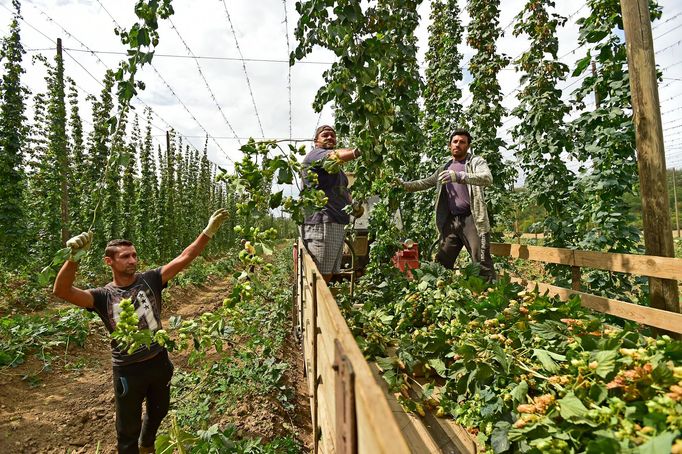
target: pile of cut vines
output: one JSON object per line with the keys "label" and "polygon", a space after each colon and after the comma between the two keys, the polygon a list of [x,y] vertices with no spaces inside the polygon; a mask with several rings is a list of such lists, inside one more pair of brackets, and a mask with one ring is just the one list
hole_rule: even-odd
{"label": "pile of cut vines", "polygon": [[[605,323],[603,317],[581,307],[578,299],[564,303],[525,289],[504,279],[488,290],[475,275],[456,276],[437,265],[427,265],[415,272],[415,279],[409,282],[397,271],[389,269],[373,272],[361,280],[354,301],[365,301],[361,309],[354,309],[347,297],[340,296],[350,325],[360,346],[384,371],[384,377],[406,410],[421,414],[430,407],[437,416],[449,416],[468,429],[480,444],[499,452],[560,453],[682,452],[682,342],[663,336],[656,339],[638,333],[636,325],[614,326]],[[418,398],[409,389],[418,388]]]}

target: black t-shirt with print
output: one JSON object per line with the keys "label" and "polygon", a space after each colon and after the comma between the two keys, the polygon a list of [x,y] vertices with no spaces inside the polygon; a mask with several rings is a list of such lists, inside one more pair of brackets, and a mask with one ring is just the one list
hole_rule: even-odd
{"label": "black t-shirt with print", "polygon": [[[108,332],[112,333],[115,329],[121,311],[120,304],[122,299],[130,298],[136,310],[139,320],[138,329],[149,329],[154,332],[162,328],[161,323],[161,292],[164,287],[161,275],[161,267],[142,273],[137,273],[135,281],[131,286],[119,287],[111,283],[101,287],[87,290],[94,296],[94,307],[88,310],[96,312],[103,321]],[[165,348],[153,342],[150,347],[142,347],[131,354],[120,350],[116,342],[112,339],[111,343],[112,351],[112,362],[114,366],[122,366],[146,360],[154,356]]]}

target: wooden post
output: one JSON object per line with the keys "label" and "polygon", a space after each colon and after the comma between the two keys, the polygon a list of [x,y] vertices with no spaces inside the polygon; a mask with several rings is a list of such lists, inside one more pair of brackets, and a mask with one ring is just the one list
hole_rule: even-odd
{"label": "wooden post", "polygon": [[318,410],[319,406],[318,383],[319,385],[318,376],[318,322],[317,318],[318,314],[317,286],[318,278],[317,273],[313,272],[312,279],[312,351],[313,395],[312,421],[313,429],[313,454],[318,454],[319,450],[319,437],[320,433],[319,426],[319,414]]}
{"label": "wooden post", "polygon": [[679,214],[677,198],[676,189],[676,170],[674,167],[672,170],[673,196],[676,224],[677,238],[681,238],[680,231]]}
{"label": "wooden post", "polygon": [[581,289],[581,268],[578,266],[573,266],[571,267],[572,273],[572,289],[578,291],[582,290]]}
{"label": "wooden post", "polygon": [[[665,159],[656,72],[648,0],[621,0],[621,4],[627,51],[634,123],[636,132],[636,141],[643,214],[644,238],[646,254],[667,257],[674,257],[674,247],[669,210]],[[677,281],[650,278],[650,303],[652,307],[680,313]]]}

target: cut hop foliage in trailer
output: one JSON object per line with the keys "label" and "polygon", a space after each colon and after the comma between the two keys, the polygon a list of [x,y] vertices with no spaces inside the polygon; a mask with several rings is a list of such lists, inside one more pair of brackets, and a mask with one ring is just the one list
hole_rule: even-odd
{"label": "cut hop foliage in trailer", "polygon": [[[386,380],[405,408],[419,414],[429,407],[436,415],[448,415],[467,428],[479,441],[497,452],[552,452],[575,453],[670,452],[682,432],[682,343],[665,336],[655,339],[640,334],[634,324],[626,323],[623,327],[606,324],[603,316],[581,307],[577,298],[565,303],[522,288],[503,278],[494,288],[486,289],[474,272],[458,277],[438,266],[428,264],[413,272],[416,278],[409,282],[393,269],[376,271],[361,278],[353,301],[365,301],[361,309],[354,309],[348,297],[339,297],[360,347],[382,367]],[[408,391],[412,387],[420,390],[420,398],[414,399]]]}

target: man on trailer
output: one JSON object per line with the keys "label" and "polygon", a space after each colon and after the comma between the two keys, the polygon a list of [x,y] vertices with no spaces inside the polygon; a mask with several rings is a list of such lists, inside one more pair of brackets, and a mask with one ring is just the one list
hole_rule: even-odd
{"label": "man on trailer", "polygon": [[[356,148],[335,149],[336,143],[336,132],[331,126],[323,125],[316,129],[313,140],[314,147],[305,157],[303,161],[302,178],[305,186],[311,185],[307,178],[308,169],[317,175],[318,181],[316,188],[324,191],[328,199],[327,203],[321,210],[306,214],[301,231],[302,239],[304,244],[315,261],[325,281],[329,282],[333,274],[340,272],[344,240],[344,226],[350,222],[350,215],[344,209],[353,202],[348,188],[348,178],[342,170],[332,174],[323,168],[324,160],[333,159],[342,163],[348,162],[360,156],[360,150]],[[355,217],[363,215],[358,211],[363,208],[359,205],[353,207]]]}
{"label": "man on trailer", "polygon": [[[161,293],[168,281],[184,269],[199,255],[228,216],[227,210],[221,208],[211,216],[206,228],[180,255],[162,267],[142,273],[137,273],[138,257],[133,243],[127,240],[112,240],[106,245],[104,261],[111,268],[113,281],[103,287],[86,290],[73,287],[79,259],[92,243],[92,232],[83,233],[67,241],[66,245],[71,248],[71,254],[58,273],[54,284],[53,293],[64,300],[98,314],[110,334],[115,330],[121,312],[120,303],[123,299],[131,299],[139,319],[138,329],[161,330]],[[154,341],[148,349],[145,345],[129,355],[111,340],[116,417],[118,453],[153,453],[156,433],[169,408],[170,396],[170,381],[174,371],[166,349]],[[142,403],[146,398],[146,413],[142,419]]]}
{"label": "man on trailer", "polygon": [[446,268],[452,269],[462,247],[466,247],[473,262],[479,266],[480,275],[489,282],[494,281],[496,277],[490,250],[490,226],[485,197],[484,187],[493,184],[492,175],[485,160],[469,151],[471,143],[471,135],[467,130],[457,129],[450,135],[449,146],[452,158],[442,165],[430,176],[424,179],[405,182],[399,180],[400,185],[408,192],[422,191],[436,186],[435,218],[440,240],[440,247],[435,259]]}

